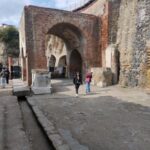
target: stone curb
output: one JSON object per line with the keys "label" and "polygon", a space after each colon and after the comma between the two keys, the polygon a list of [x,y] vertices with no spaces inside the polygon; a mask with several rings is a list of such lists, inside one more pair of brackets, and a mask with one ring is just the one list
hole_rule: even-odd
{"label": "stone curb", "polygon": [[51,122],[46,118],[42,112],[38,107],[39,106],[36,106],[35,102],[32,101],[27,98],[27,101],[31,107],[37,118],[37,120],[38,120],[40,124],[43,128],[48,137],[53,144],[53,145],[56,149],[57,150],[71,150],[70,146],[67,144],[58,132],[56,128],[55,127],[52,122]]}
{"label": "stone curb", "polygon": [[0,114],[1,112],[0,119],[0,150],[4,149],[3,148],[4,142],[4,136],[3,138],[4,134],[4,111],[5,111],[3,107],[0,107]]}

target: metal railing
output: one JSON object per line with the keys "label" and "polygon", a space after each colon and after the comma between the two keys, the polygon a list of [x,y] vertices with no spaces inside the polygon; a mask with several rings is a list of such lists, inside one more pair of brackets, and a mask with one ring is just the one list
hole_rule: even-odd
{"label": "metal railing", "polygon": [[[81,7],[85,5],[91,1],[92,0],[74,0],[71,4],[70,0],[68,0],[68,6],[64,8],[61,9],[65,10],[72,11]],[[93,1],[94,1],[95,0],[93,0]]]}

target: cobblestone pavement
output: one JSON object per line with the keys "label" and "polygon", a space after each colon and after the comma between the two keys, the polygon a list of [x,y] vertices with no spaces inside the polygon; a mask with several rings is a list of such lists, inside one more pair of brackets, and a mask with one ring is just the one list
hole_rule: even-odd
{"label": "cobblestone pavement", "polygon": [[[99,88],[92,85],[92,91],[90,95],[85,95],[84,85],[81,86],[80,90],[80,94],[78,98],[75,97],[74,88],[71,81],[67,80],[52,80],[53,90],[54,94],[50,95],[40,95],[29,97],[28,96],[28,100],[32,106],[32,107],[36,107],[35,113],[40,111],[43,114],[38,114],[38,119],[42,120],[41,122],[44,126],[48,134],[54,132],[54,129],[57,130],[57,134],[69,145],[70,149],[75,150],[150,150],[150,98],[149,91],[145,91],[137,88],[122,88],[118,86],[114,86],[105,88]],[[58,139],[57,137],[52,139],[59,145],[61,140]]]}
{"label": "cobblestone pavement", "polygon": [[12,91],[11,82],[10,84],[5,87],[7,88],[0,88],[0,150],[30,150],[29,144],[24,131],[23,129],[22,118],[21,114],[17,100],[17,97],[12,96]]}

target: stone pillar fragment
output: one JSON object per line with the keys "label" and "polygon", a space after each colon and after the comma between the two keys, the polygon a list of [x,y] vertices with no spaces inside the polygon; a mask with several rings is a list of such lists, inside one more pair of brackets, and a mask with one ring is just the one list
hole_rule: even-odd
{"label": "stone pillar fragment", "polygon": [[51,77],[50,73],[46,70],[42,69],[32,69],[32,83],[31,88],[34,94],[50,94],[51,92],[51,84],[50,80],[51,82]]}
{"label": "stone pillar fragment", "polygon": [[112,85],[112,73],[110,68],[104,68],[94,67],[96,68],[91,68],[92,76],[93,76],[92,79],[92,84],[100,87],[104,87]]}

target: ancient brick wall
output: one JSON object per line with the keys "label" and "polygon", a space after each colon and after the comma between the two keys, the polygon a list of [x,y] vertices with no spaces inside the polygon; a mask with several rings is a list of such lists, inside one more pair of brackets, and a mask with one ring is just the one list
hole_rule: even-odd
{"label": "ancient brick wall", "polygon": [[108,4],[107,0],[98,0],[91,3],[91,4],[84,8],[79,11],[79,12],[87,14],[92,14],[98,17],[100,22],[102,22],[99,25],[99,35],[101,38],[99,40],[99,47],[101,51],[100,56],[99,54],[100,60],[101,65],[102,63],[102,67],[105,67],[106,63],[105,56],[105,51],[108,45],[109,33],[109,2]]}
{"label": "ancient brick wall", "polygon": [[44,8],[36,7],[32,6],[28,6],[27,8],[26,6],[24,11],[25,19],[26,47],[28,66],[28,71],[29,77],[28,81],[30,85],[31,83],[31,69],[36,69],[45,68],[45,70],[47,66],[47,62],[45,54],[46,46],[45,41],[46,43],[46,36],[50,31],[50,34],[54,34],[71,43],[70,41],[72,37],[70,38],[66,36],[70,34],[67,30],[67,26],[69,30],[74,31],[74,34],[79,38],[80,42],[83,45],[79,46],[81,47],[80,52],[83,59],[84,67],[84,69],[94,66],[100,66],[100,58],[96,56],[99,55],[99,46],[98,48],[99,40],[99,26],[99,22],[97,17],[92,15],[87,15],[78,13],[70,12],[59,10]]}
{"label": "ancient brick wall", "polygon": [[150,46],[149,42],[150,30],[150,1],[148,0],[117,0],[109,1],[108,6],[108,10],[106,6],[107,2],[104,0],[101,1],[97,0],[89,6],[79,11],[83,13],[93,14],[100,17],[101,23],[101,37],[100,44],[102,57],[102,67],[105,67],[105,51],[108,45],[114,44],[119,52],[118,65],[118,69],[120,69],[119,74],[120,75],[119,82],[121,85],[130,86],[150,86],[150,69],[149,65],[150,61]]}
{"label": "ancient brick wall", "polygon": [[[58,28],[59,32],[55,27],[53,34],[60,36],[60,30],[66,30],[66,27],[73,28],[67,24],[73,25],[76,29],[74,37],[80,39],[80,52],[84,60],[84,68],[89,67],[95,66],[101,67],[105,67],[106,61],[106,54],[105,52],[108,46],[112,45],[119,51],[118,64],[119,74],[119,83],[124,86],[150,86],[150,32],[150,0],[114,0],[110,1],[102,0],[97,0],[90,5],[83,9],[80,9],[77,13],[58,10],[35,7],[30,6],[25,8],[25,12],[26,50],[28,54],[29,73],[30,75],[31,68],[41,68],[46,67],[46,61],[45,52],[46,48],[45,43],[45,36],[53,26],[63,23],[66,25],[61,28]],[[65,36],[71,34],[64,32],[61,38],[66,38]],[[69,43],[77,43],[71,39],[73,41]],[[85,15],[87,14],[93,14],[91,15]]]}

